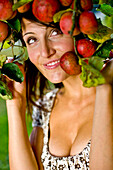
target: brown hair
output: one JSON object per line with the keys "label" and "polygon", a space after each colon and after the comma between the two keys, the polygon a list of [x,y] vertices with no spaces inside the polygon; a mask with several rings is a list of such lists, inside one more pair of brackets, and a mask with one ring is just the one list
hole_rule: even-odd
{"label": "brown hair", "polygon": [[[32,105],[35,105],[35,102],[38,98],[43,97],[44,94],[50,90],[56,87],[60,88],[62,85],[62,83],[56,84],[54,84],[50,82],[43,76],[32,62],[28,59],[29,60],[25,61],[26,78],[26,83],[27,91],[26,89],[27,103],[27,109],[28,113],[32,114]],[[32,9],[29,10],[29,11],[23,14],[19,14],[19,16],[21,23],[21,24],[24,29],[24,23],[22,22],[22,18],[24,18],[33,22],[37,22],[43,25],[46,25],[48,27],[54,27],[60,29],[58,22],[57,24],[51,23],[43,23],[36,19],[32,13]],[[25,45],[24,41],[23,44]]]}

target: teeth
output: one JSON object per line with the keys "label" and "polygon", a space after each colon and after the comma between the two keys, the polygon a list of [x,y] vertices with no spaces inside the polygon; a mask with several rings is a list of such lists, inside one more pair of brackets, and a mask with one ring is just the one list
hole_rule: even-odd
{"label": "teeth", "polygon": [[52,66],[60,62],[60,60],[53,62],[47,64],[47,66]]}

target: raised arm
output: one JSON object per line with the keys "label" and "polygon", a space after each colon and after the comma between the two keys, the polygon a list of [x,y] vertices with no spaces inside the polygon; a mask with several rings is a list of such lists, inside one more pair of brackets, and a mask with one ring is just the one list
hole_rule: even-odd
{"label": "raised arm", "polygon": [[[13,100],[7,100],[7,110],[8,116],[9,134],[9,156],[10,170],[19,170],[21,169],[26,170],[30,169],[31,170],[38,170],[38,166],[33,152],[30,144],[29,139],[27,132],[26,124],[25,119],[26,101],[26,91],[25,80],[22,84],[15,82],[9,82],[9,86],[11,87],[13,94]],[[21,68],[22,70],[23,72],[23,68]]]}
{"label": "raised arm", "polygon": [[92,137],[92,141],[90,157],[90,169],[93,170],[108,170],[106,169],[112,170],[113,168],[113,85],[112,87],[113,79],[113,61],[112,61],[110,62],[109,62],[106,68],[102,72],[106,79],[107,83],[103,85],[98,86],[96,89],[96,97],[95,108],[93,124]]}

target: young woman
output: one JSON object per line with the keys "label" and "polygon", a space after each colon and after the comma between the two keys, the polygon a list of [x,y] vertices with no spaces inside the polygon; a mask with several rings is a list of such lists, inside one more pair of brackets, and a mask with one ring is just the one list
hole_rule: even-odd
{"label": "young woman", "polygon": [[[53,83],[57,84],[62,82],[63,84],[62,88],[56,88],[39,99],[33,107],[33,130],[29,140],[26,128],[25,118],[26,106],[26,85],[25,81],[20,84],[16,82],[9,82],[9,85],[13,93],[13,100],[7,100],[7,105],[9,129],[9,153],[10,169],[13,170],[36,170],[49,169],[57,170],[55,169],[63,170],[72,169],[89,170],[87,169],[96,170],[113,170],[113,107],[112,95],[113,63],[111,60],[102,72],[106,79],[106,84],[97,87],[87,88],[83,87],[80,75],[76,75],[70,76],[61,68],[59,62],[62,55],[68,51],[73,51],[74,45],[72,37],[64,34],[56,27],[45,25],[23,17],[22,20],[22,35],[27,48],[30,61],[35,67],[35,72],[37,68],[44,77]],[[25,77],[24,69],[21,65],[20,67]],[[28,78],[32,80],[32,75]],[[28,69],[32,70],[32,66]],[[39,85],[43,87],[43,84]]]}

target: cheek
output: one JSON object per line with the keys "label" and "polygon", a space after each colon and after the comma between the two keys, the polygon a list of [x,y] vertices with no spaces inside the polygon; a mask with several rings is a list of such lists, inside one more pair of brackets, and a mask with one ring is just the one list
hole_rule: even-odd
{"label": "cheek", "polygon": [[31,50],[27,49],[29,58],[31,62],[35,65],[37,64],[38,60],[37,61],[37,56],[34,54],[36,54],[34,50]]}
{"label": "cheek", "polygon": [[72,38],[68,38],[60,41],[61,46],[60,47],[61,51],[67,52],[68,51],[74,51],[74,43]]}

